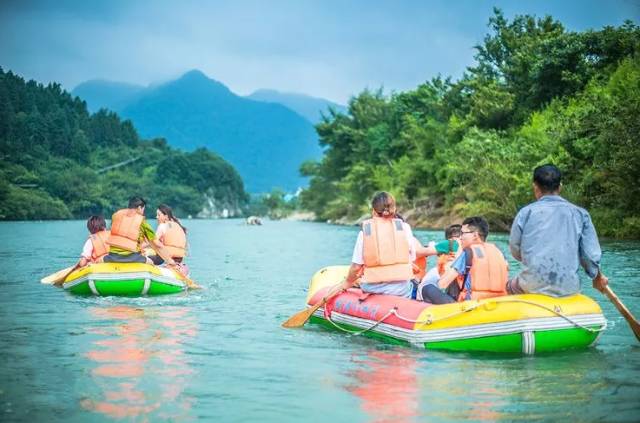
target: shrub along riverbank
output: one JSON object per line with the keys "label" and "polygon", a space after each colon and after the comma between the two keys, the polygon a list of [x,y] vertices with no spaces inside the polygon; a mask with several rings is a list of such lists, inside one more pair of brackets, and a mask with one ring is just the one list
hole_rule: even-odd
{"label": "shrub along riverbank", "polygon": [[354,220],[367,213],[369,199],[376,190],[388,190],[397,196],[402,209],[409,211],[410,219],[424,226],[440,226],[463,216],[480,214],[486,216],[495,229],[507,230],[518,209],[533,200],[531,192],[531,174],[535,166],[549,162],[556,164],[565,172],[563,196],[590,210],[600,235],[624,238],[640,238],[640,145],[640,29],[631,22],[595,31],[571,32],[551,17],[518,16],[509,22],[497,9],[490,21],[490,32],[476,49],[476,62],[458,82],[438,77],[410,91],[387,96],[380,92],[364,91],[350,101],[347,113],[329,115],[316,126],[326,153],[320,162],[306,162],[301,169],[304,175],[311,177],[310,186],[301,193],[301,205],[322,220]]}
{"label": "shrub along riverbank", "polygon": [[15,74],[0,70],[0,220],[85,218],[89,215],[100,213],[110,216],[113,211],[124,206],[131,195],[141,195],[148,200],[151,208],[162,202],[171,205],[180,217],[189,215],[206,217],[239,215],[249,202],[242,180],[234,168],[219,156],[205,149],[201,149],[188,153],[170,148],[164,139],[141,140],[130,121],[123,121],[114,113],[102,110],[92,115],[88,113],[85,103],[78,98],[74,98],[55,84],[44,86],[33,81],[27,82]]}

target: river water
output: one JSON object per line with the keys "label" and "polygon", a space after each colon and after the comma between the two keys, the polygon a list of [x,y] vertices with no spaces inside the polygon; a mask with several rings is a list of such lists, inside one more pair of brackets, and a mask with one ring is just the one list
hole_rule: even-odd
{"label": "river water", "polygon": [[[437,352],[383,344],[378,341],[325,330],[315,325],[299,330],[281,329],[281,322],[303,308],[309,277],[322,266],[349,263],[357,228],[302,222],[267,222],[262,226],[244,226],[240,220],[187,220],[189,232],[191,277],[205,288],[200,291],[156,298],[81,298],[38,282],[42,276],[73,264],[87,235],[84,222],[0,222],[0,283],[0,421],[266,421],[328,421],[345,422],[499,420],[636,421],[640,419],[640,345],[617,310],[584,279],[584,292],[600,302],[609,325],[594,348],[539,356],[515,356]],[[640,242],[603,242],[603,265],[615,291],[636,316],[640,315]],[[421,241],[440,240],[440,232],[415,231]],[[506,234],[489,236],[506,252]],[[519,267],[512,261],[511,272]]]}

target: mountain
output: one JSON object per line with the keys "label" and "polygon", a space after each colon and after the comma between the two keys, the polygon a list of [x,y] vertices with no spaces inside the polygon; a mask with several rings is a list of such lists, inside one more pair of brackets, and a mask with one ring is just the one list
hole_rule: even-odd
{"label": "mountain", "polygon": [[87,108],[93,114],[101,108],[106,108],[114,111],[118,111],[134,100],[144,89],[144,87],[126,83],[96,79],[82,83],[72,90],[71,94],[79,97],[87,103]]}
{"label": "mountain", "polygon": [[72,96],[55,83],[44,86],[33,81],[27,81],[10,71],[6,72],[0,69],[0,141],[0,220],[85,218],[93,214],[109,216],[116,210],[126,205],[130,195],[141,195],[149,201],[148,214],[153,215],[155,206],[162,203],[170,205],[178,216],[223,217],[240,215],[246,207],[249,197],[244,190],[242,179],[236,170],[219,156],[205,149],[198,149],[188,153],[169,147],[163,139],[141,140],[130,121],[122,119],[112,111],[102,110],[90,115],[85,104],[79,97]]}
{"label": "mountain", "polygon": [[274,90],[264,89],[260,89],[245,97],[253,100],[280,104],[285,106],[299,114],[314,124],[319,122],[321,118],[321,113],[328,114],[329,108],[332,108],[338,112],[346,113],[348,107],[324,99],[296,93],[285,93]]}
{"label": "mountain", "polygon": [[[124,105],[116,109],[120,115],[131,120],[143,138],[163,137],[174,147],[189,150],[207,146],[232,164],[243,178],[247,191],[255,193],[268,192],[276,186],[292,192],[307,182],[299,174],[299,166],[306,160],[320,158],[322,153],[314,127],[309,121],[283,105],[253,100],[233,94],[224,84],[209,78],[200,71],[192,70],[176,80],[135,92]],[[112,94],[104,98],[123,98]],[[103,99],[102,106],[108,103]]]}

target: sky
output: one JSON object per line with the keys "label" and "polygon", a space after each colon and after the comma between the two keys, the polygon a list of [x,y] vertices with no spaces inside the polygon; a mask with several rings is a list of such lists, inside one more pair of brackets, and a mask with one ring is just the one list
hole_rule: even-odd
{"label": "sky", "polygon": [[102,79],[145,85],[171,80],[192,69],[197,69],[226,85],[237,94],[245,95],[262,88],[313,95],[343,104],[366,88],[375,89],[383,87],[386,93],[409,90],[437,75],[459,78],[467,66],[473,65],[474,46],[480,44],[488,31],[487,24],[494,6],[501,8],[509,20],[517,14],[550,15],[559,20],[570,30],[598,29],[606,25],[620,26],[625,20],[640,21],[640,0],[496,0],[492,1],[478,0],[335,0],[137,1],[131,0],[57,1],[0,0],[0,66],[24,77],[45,83],[58,82],[69,91],[85,80]]}

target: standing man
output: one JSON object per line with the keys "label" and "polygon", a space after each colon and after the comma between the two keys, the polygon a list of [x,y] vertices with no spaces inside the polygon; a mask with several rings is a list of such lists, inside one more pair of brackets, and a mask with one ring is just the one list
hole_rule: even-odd
{"label": "standing man", "polygon": [[601,251],[596,232],[588,212],[560,197],[562,172],[555,166],[548,164],[535,168],[533,174],[533,191],[537,201],[521,209],[516,216],[511,229],[509,246],[513,257],[523,264],[523,270],[507,283],[507,291],[511,294],[536,293],[558,297],[571,295],[581,292],[578,271],[581,265],[593,282],[593,287],[601,291],[608,283],[608,279],[600,270]]}

